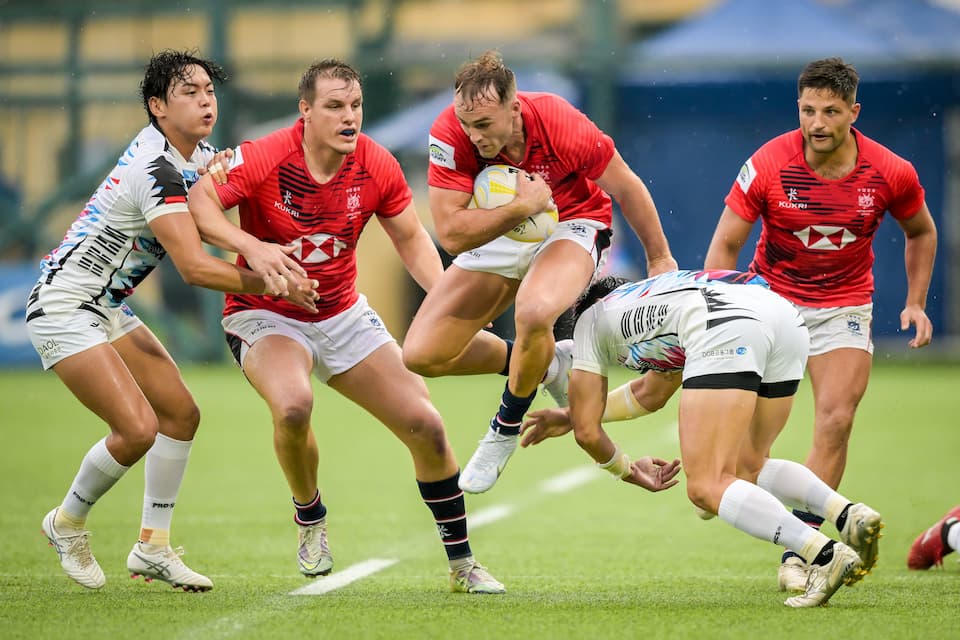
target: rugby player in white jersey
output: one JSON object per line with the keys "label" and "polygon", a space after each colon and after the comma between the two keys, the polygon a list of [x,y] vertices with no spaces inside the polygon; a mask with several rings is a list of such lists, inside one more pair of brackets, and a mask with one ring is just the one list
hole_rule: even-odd
{"label": "rugby player in white jersey", "polygon": [[139,460],[145,457],[145,484],[140,535],[126,559],[130,575],[161,580],[186,591],[207,591],[213,583],[181,562],[182,550],[170,547],[171,518],[199,420],[199,410],[169,353],[124,301],[168,253],[186,283],[218,290],[282,296],[313,311],[316,282],[301,278],[302,271],[280,248],[250,239],[248,260],[257,271],[241,268],[206,253],[187,206],[187,190],[207,165],[216,173],[215,149],[203,140],[210,135],[218,115],[214,83],[224,80],[222,68],[189,52],[167,51],[150,58],[140,89],[149,124],[139,132],[68,231],[60,245],[42,259],[40,278],[28,297],[26,316],[28,333],[45,369],[52,369],[78,399],[109,425],[110,434],[91,446],[62,502],[42,519],[42,530],[57,552],[65,574],[86,588],[98,589],[105,584],[104,574],[90,550],[86,521],[92,506]]}
{"label": "rugby player in white jersey", "polygon": [[[682,377],[678,434],[689,499],[705,514],[713,514],[745,533],[798,551],[811,566],[804,592],[785,601],[791,608],[824,605],[842,584],[853,584],[869,573],[877,559],[881,515],[862,503],[852,504],[800,463],[766,457],[773,443],[786,423],[807,357],[810,339],[802,318],[790,303],[771,291],[760,276],[732,271],[676,271],[637,282],[605,277],[586,291],[575,308],[574,352],[569,384],[569,420],[557,421],[551,417],[563,410],[539,412],[524,424],[524,447],[573,430],[577,442],[600,466],[618,478],[656,492],[674,485],[678,462],[646,457],[633,462],[605,433],[601,422],[642,415],[627,384],[607,396],[607,368],[615,364],[637,372],[678,372]],[[793,515],[784,505],[800,506],[835,523],[842,541],[832,540]]]}

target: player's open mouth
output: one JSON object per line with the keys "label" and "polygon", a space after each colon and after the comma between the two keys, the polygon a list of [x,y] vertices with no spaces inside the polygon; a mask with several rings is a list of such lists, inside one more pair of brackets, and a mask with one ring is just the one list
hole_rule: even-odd
{"label": "player's open mouth", "polygon": [[345,129],[340,132],[339,135],[350,138],[355,137],[357,133],[356,129]]}

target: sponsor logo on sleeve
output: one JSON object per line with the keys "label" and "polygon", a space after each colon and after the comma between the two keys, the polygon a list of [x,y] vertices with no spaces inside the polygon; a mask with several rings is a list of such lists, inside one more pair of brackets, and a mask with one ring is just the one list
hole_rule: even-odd
{"label": "sponsor logo on sleeve", "polygon": [[429,138],[429,161],[433,164],[451,169],[456,169],[454,157],[454,150],[453,146],[443,142],[431,135]]}
{"label": "sponsor logo on sleeve", "polygon": [[741,187],[742,192],[747,193],[752,183],[756,177],[757,173],[752,163],[752,158],[747,160],[741,168],[737,177],[737,184]]}

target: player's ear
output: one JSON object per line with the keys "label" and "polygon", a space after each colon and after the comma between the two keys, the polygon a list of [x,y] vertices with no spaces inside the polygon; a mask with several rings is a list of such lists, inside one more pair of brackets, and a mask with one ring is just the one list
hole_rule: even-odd
{"label": "player's ear", "polygon": [[299,112],[306,122],[309,122],[310,120],[311,105],[304,100],[300,98],[298,105]]}
{"label": "player's ear", "polygon": [[861,107],[861,103],[854,103],[851,109],[852,113],[852,119],[851,123],[855,123],[860,113]]}

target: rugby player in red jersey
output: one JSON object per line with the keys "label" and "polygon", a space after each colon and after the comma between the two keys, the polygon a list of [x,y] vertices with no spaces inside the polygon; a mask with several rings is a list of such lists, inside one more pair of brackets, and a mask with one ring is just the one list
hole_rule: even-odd
{"label": "rugby player in red jersey", "polygon": [[[853,127],[862,107],[856,100],[859,77],[854,67],[835,57],[808,63],[798,78],[799,129],[781,135],[766,143],[746,161],[729,193],[704,263],[707,269],[732,269],[755,221],[762,220],[761,233],[750,268],[764,277],[775,291],[799,307],[810,332],[811,345],[808,368],[815,399],[814,438],[805,464],[832,488],[839,486],[845,467],[855,411],[867,387],[873,350],[871,335],[874,254],[871,242],[887,210],[904,231],[907,296],[900,317],[901,330],[916,327],[908,346],[916,349],[930,343],[933,327],[924,310],[936,252],[937,232],[914,166]],[[782,561],[779,584],[782,590],[804,590],[807,561],[788,551]],[[819,527],[822,519],[810,513],[796,512],[812,526]]]}
{"label": "rugby player in red jersey", "polygon": [[[437,117],[430,132],[428,180],[431,210],[440,244],[457,257],[423,302],[407,334],[404,346],[404,362],[414,371],[429,376],[498,373],[508,376],[499,409],[460,479],[461,489],[476,494],[493,486],[516,447],[521,421],[542,381],[559,405],[566,406],[566,378],[572,355],[570,341],[554,345],[553,324],[572,305],[600,267],[611,242],[612,195],[644,245],[649,275],[677,269],[652,199],[643,182],[622,159],[611,138],[565,100],[550,93],[518,92],[514,75],[497,53],[490,51],[463,66],[456,76],[454,102]],[[523,169],[515,200],[505,205],[485,210],[468,209],[476,174],[492,164],[508,164]],[[502,236],[525,218],[545,209],[551,195],[560,212],[557,230],[542,242],[521,242]],[[514,303],[516,339],[513,343],[481,330]]]}
{"label": "rugby player in red jersey", "polygon": [[[442,275],[442,263],[432,240],[420,222],[398,161],[385,149],[361,133],[363,98],[360,74],[341,60],[327,59],[313,64],[302,76],[299,88],[300,119],[293,125],[237,147],[226,185],[205,178],[192,189],[190,207],[205,240],[235,248],[242,264],[250,258],[255,238],[294,247],[291,255],[319,285],[316,313],[306,312],[279,299],[240,295],[227,295],[223,324],[231,350],[249,382],[268,404],[273,418],[275,452],[291,491],[299,533],[298,560],[301,573],[309,577],[328,574],[334,565],[327,538],[327,512],[318,488],[318,446],[310,422],[314,402],[311,373],[385,424],[410,450],[421,496],[433,514],[449,561],[451,590],[473,593],[504,593],[504,587],[475,560],[469,544],[463,492],[458,488],[459,468],[424,381],[404,367],[400,349],[373,308],[356,289],[358,240],[367,223],[375,217],[390,238],[409,273],[427,291]],[[240,229],[223,217],[223,211],[239,205]],[[361,452],[356,459],[357,474],[373,473]]]}

